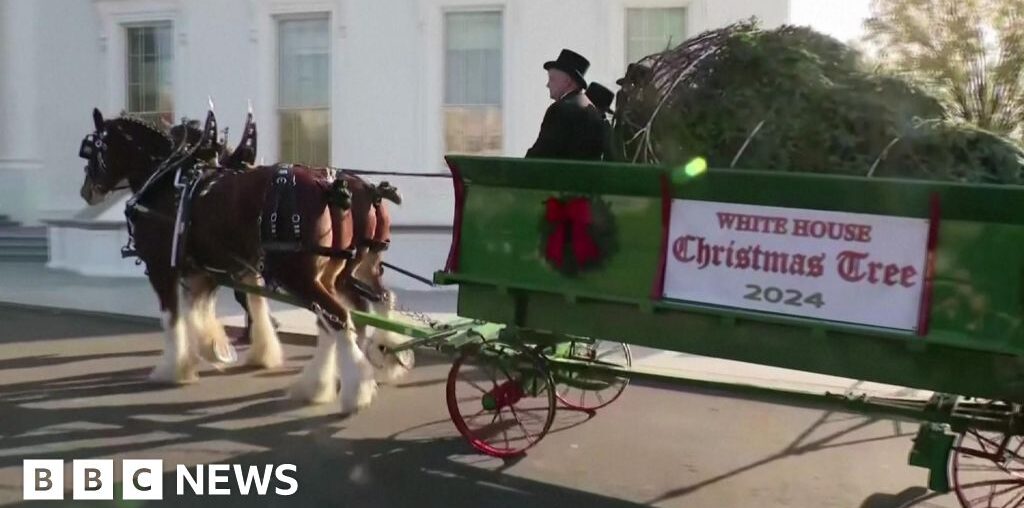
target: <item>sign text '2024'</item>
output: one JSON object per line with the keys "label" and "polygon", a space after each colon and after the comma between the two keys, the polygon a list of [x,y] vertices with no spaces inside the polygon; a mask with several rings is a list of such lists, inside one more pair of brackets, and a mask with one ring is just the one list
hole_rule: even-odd
{"label": "sign text '2024'", "polygon": [[751,291],[743,296],[745,299],[757,301],[765,301],[771,303],[780,303],[793,306],[802,306],[806,304],[819,308],[825,305],[823,297],[821,293],[817,292],[805,297],[803,292],[795,289],[783,289],[769,286],[765,287],[754,284],[747,284],[745,287]]}

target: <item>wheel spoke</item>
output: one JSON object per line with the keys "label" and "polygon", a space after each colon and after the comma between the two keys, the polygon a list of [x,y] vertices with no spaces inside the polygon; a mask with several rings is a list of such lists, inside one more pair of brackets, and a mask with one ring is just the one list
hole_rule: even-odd
{"label": "wheel spoke", "polygon": [[480,386],[475,382],[470,380],[465,380],[468,384],[482,393],[487,394],[489,391]]}
{"label": "wheel spoke", "polygon": [[[1007,451],[1009,455],[1007,458],[1008,462],[1024,463],[1024,458],[1019,453],[1022,447],[1024,447],[1024,438],[1020,438],[1016,448],[1015,447],[1011,453],[1009,446],[1007,447]],[[1006,469],[1009,469],[1008,465]]]}
{"label": "wheel spoke", "polygon": [[[503,457],[518,455],[542,439],[554,415],[552,404],[557,391],[563,391],[563,387],[552,383],[548,372],[532,352],[513,345],[498,345],[486,343],[474,352],[466,350],[449,373],[446,395],[450,414],[458,430],[475,449],[492,456]],[[494,395],[499,403],[497,408],[482,408],[479,400],[481,393]],[[493,388],[486,389],[488,377]],[[492,413],[488,422],[486,415]],[[573,391],[569,385],[567,393]]]}
{"label": "wheel spoke", "polygon": [[988,508],[991,508],[992,493],[995,489],[995,485],[991,485],[989,495],[983,495],[974,499],[968,500],[968,506],[974,506],[978,502],[987,500]]}
{"label": "wheel spoke", "polygon": [[1019,507],[1024,500],[1024,491],[1022,491],[1019,493],[1010,500],[1011,501],[1002,507],[1004,508],[1015,508]]}
{"label": "wheel spoke", "polygon": [[[543,422],[544,420],[543,418],[534,414],[534,410],[525,409],[516,413],[524,415],[523,416],[531,418],[539,422]],[[538,409],[542,409],[546,410],[548,408],[536,408]]]}
{"label": "wheel spoke", "polygon": [[991,495],[990,496],[990,507],[991,505],[991,500],[997,497],[1010,492],[1024,488],[1024,484],[1016,484],[1002,490],[996,491],[996,485],[991,485],[990,488]]}
{"label": "wheel spoke", "polygon": [[988,453],[988,448],[983,445],[986,443],[991,444],[993,449],[991,454],[995,454],[999,449],[1000,445],[994,441],[982,435],[977,431],[972,431],[977,438],[983,449]]}
{"label": "wheel spoke", "polygon": [[486,408],[482,408],[482,409],[465,419],[470,420],[472,420],[484,414],[487,410]]}
{"label": "wheel spoke", "polygon": [[529,442],[533,442],[530,438],[530,433],[523,424],[516,411],[514,406],[509,406],[516,421],[516,422],[523,431],[524,433],[524,438]]}
{"label": "wheel spoke", "polygon": [[986,460],[985,463],[977,464],[960,465],[959,470],[963,471],[976,472],[988,472],[997,471],[1001,468],[996,467],[992,462]]}
{"label": "wheel spoke", "polygon": [[508,439],[507,431],[506,427],[504,423],[504,419],[501,415],[501,410],[500,407],[497,413],[500,424],[501,429],[506,445],[506,449],[511,449],[511,445]]}

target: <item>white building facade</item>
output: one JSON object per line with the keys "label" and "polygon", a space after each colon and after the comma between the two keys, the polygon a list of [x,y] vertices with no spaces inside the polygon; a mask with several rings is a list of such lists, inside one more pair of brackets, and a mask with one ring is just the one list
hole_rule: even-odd
{"label": "white building facade", "polygon": [[[77,158],[78,143],[91,129],[91,109],[98,106],[108,117],[126,111],[157,121],[204,117],[211,96],[222,128],[229,127],[229,144],[240,134],[248,102],[252,100],[260,134],[259,157],[266,162],[303,162],[361,169],[432,173],[443,172],[446,152],[521,156],[534,142],[548,99],[542,62],[555,58],[561,48],[572,48],[592,61],[588,77],[611,88],[630,62],[702,31],[756,15],[767,27],[787,23],[810,24],[844,39],[857,35],[866,0],[0,0],[0,213],[25,223],[50,225],[50,266],[96,275],[142,275],[134,263],[120,259],[118,248],[124,243],[123,198],[89,210],[78,196],[84,161]],[[451,223],[451,184],[447,180],[388,177],[403,193],[406,202],[393,210],[395,229],[390,261],[427,275],[444,263]],[[415,287],[413,281],[394,279],[396,286]]]}

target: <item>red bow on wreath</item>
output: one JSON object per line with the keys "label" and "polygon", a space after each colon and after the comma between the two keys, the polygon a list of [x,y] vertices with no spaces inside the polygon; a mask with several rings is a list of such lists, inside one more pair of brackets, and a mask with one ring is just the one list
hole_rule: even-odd
{"label": "red bow on wreath", "polygon": [[571,237],[571,249],[578,266],[584,266],[599,257],[599,248],[588,232],[588,227],[592,221],[590,202],[585,198],[573,198],[566,202],[552,197],[546,201],[546,220],[555,227],[548,237],[546,248],[546,258],[557,266],[563,267],[566,245]]}

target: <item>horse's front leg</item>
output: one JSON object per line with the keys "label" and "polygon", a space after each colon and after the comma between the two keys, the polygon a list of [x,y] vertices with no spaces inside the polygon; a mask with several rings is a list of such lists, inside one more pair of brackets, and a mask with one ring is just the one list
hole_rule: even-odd
{"label": "horse's front leg", "polygon": [[163,314],[162,321],[165,337],[164,349],[161,358],[149,375],[151,381],[160,383],[181,384],[195,382],[198,377],[198,359],[189,342],[183,317],[180,311],[180,296],[178,292],[179,274],[158,263],[147,263],[149,267],[149,280],[159,299]]}
{"label": "horse's front leg", "polygon": [[[251,345],[245,360],[246,365],[270,369],[280,367],[283,363],[283,353],[280,341],[272,322],[267,298],[253,294],[246,294],[248,311],[251,322],[250,335]],[[263,281],[256,275],[249,275],[243,281],[248,285],[263,287]]]}
{"label": "horse's front leg", "polygon": [[[376,381],[383,384],[393,384],[405,376],[413,366],[415,361],[413,352],[410,348],[399,352],[384,353],[384,349],[398,347],[408,339],[384,329],[362,325],[357,325],[353,327],[357,338],[357,345],[374,368]],[[337,295],[345,306],[364,312],[372,313],[387,319],[391,319],[391,312],[394,308],[394,293],[384,290],[384,302],[373,302],[365,298],[357,291],[341,282],[337,286]]]}
{"label": "horse's front leg", "polygon": [[[325,397],[314,401],[324,401],[328,392],[333,394],[338,389],[342,414],[351,414],[369,405],[375,397],[377,388],[373,369],[357,343],[357,339],[348,311],[340,300],[316,278],[293,286],[295,294],[308,301],[317,310],[319,335],[317,352],[313,360],[304,370],[295,388],[305,388],[304,394],[314,393]],[[340,377],[340,386],[335,388],[336,376]]]}
{"label": "horse's front leg", "polygon": [[216,282],[207,275],[197,274],[189,276],[186,280],[186,307],[184,312],[187,332],[200,357],[218,367],[224,364],[230,364],[237,361],[237,355],[223,327],[216,317]]}

